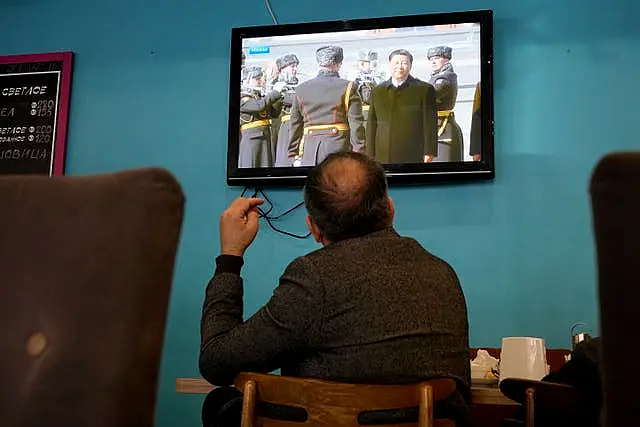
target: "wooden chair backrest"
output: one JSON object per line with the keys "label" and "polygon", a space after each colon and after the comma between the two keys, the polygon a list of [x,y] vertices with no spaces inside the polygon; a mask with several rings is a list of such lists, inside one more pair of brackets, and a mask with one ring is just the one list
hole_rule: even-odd
{"label": "wooden chair backrest", "polygon": [[[235,385],[246,394],[243,409],[243,427],[260,426],[264,427],[287,426],[358,426],[358,415],[364,411],[370,411],[420,407],[419,426],[432,427],[433,403],[452,394],[457,387],[453,379],[436,379],[416,384],[402,385],[373,385],[340,383],[306,378],[296,378],[265,374],[243,373],[236,378]],[[308,420],[304,423],[283,422],[261,418],[255,411],[255,401],[261,401],[290,406],[302,407],[308,412]],[[436,425],[454,425],[440,423]],[[402,424],[407,427],[412,424]]]}

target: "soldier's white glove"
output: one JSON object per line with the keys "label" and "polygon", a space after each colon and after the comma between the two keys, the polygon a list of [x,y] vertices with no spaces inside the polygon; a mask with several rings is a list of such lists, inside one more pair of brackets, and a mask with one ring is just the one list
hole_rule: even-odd
{"label": "soldier's white glove", "polygon": [[279,92],[281,92],[286,85],[287,84],[283,81],[277,81],[273,86],[273,90]]}

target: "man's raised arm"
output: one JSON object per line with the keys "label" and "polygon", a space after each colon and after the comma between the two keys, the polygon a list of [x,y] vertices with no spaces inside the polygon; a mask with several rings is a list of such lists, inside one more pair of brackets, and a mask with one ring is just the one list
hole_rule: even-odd
{"label": "man's raised arm", "polygon": [[282,362],[287,356],[313,346],[319,332],[322,298],[322,291],[310,279],[309,268],[304,258],[299,258],[291,263],[282,276],[279,284],[270,300],[247,321],[243,321],[243,285],[240,273],[242,257],[223,255],[217,258],[217,269],[207,288],[203,309],[201,325],[201,345],[199,363],[200,373],[207,381],[218,386],[229,385],[240,372],[257,372],[266,373],[281,367]]}

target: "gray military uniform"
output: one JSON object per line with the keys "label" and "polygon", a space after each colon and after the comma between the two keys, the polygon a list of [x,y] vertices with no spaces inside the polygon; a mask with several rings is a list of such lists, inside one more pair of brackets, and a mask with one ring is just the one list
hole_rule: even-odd
{"label": "gray military uniform", "polygon": [[282,113],[280,117],[280,125],[276,143],[275,158],[275,167],[292,167],[292,157],[289,156],[289,151],[291,131],[290,123],[292,106],[295,100],[295,92],[289,92],[284,94],[283,93],[282,109]]}
{"label": "gray military uniform", "polygon": [[[277,134],[275,140],[274,155],[275,167],[289,167],[293,166],[293,158],[289,156],[290,134],[291,134],[290,125],[291,111],[295,98],[295,91],[298,84],[298,78],[294,76],[282,79],[284,86],[281,91],[282,95],[282,105],[281,114],[279,118]],[[278,68],[281,69],[292,64],[299,64],[299,60],[295,54],[288,54],[280,58],[276,61]]]}
{"label": "gray military uniform", "polygon": [[363,116],[366,129],[366,123],[370,107],[372,89],[385,80],[384,74],[375,69],[374,64],[377,64],[378,56],[377,52],[364,50],[359,52],[356,60],[371,63],[369,71],[360,71],[355,78],[354,82],[357,87],[358,95],[360,96],[362,103]]}
{"label": "gray military uniform", "polygon": [[[453,110],[457,99],[458,87],[458,80],[451,64],[447,63],[439,71],[432,73],[428,83],[432,84],[436,91],[436,105],[438,112],[438,152],[434,161],[439,162],[458,162],[463,161],[463,136],[460,126],[457,124]],[[451,59],[451,48],[447,47],[437,47],[428,50],[428,58],[435,56],[440,56]]]}
{"label": "gray military uniform", "polygon": [[[331,153],[342,151],[365,151],[365,133],[362,114],[362,105],[355,86],[347,80],[340,78],[338,72],[321,68],[317,76],[301,84],[297,88],[291,112],[289,144],[289,156],[300,160],[300,166],[313,166],[319,163]],[[342,48],[331,46],[317,50],[316,56],[321,67],[342,62]]]}
{"label": "gray military uniform", "polygon": [[256,90],[251,93],[245,93],[241,98],[240,110],[241,116],[241,137],[239,151],[238,167],[242,168],[273,167],[273,161],[271,147],[271,124],[270,119],[277,116],[279,113],[277,106],[280,99],[280,94],[275,92],[262,96]]}

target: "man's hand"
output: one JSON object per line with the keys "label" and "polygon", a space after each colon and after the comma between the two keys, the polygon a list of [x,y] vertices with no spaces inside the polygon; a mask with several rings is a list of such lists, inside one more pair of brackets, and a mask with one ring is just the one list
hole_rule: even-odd
{"label": "man's hand", "polygon": [[258,232],[259,224],[259,213],[258,208],[264,201],[258,198],[238,198],[222,213],[220,220],[221,255],[233,255],[242,257],[247,249],[253,241]]}
{"label": "man's hand", "polygon": [[425,154],[424,157],[424,161],[425,163],[429,163],[433,161],[434,156],[429,154]]}

